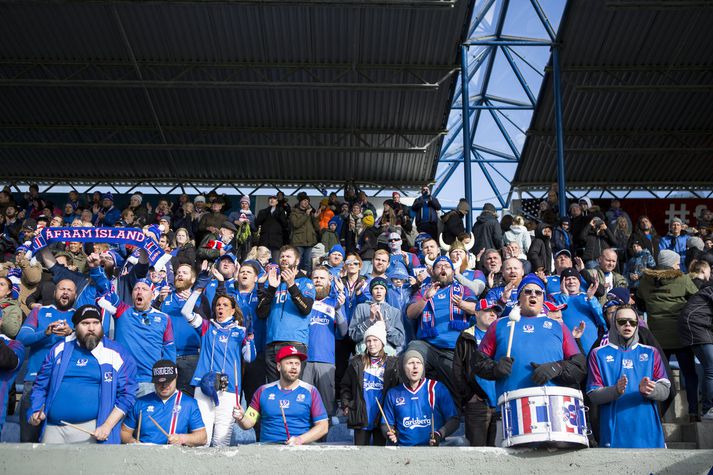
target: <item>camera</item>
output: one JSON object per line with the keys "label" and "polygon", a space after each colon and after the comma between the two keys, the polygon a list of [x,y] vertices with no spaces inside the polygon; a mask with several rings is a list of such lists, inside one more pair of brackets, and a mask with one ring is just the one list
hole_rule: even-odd
{"label": "camera", "polygon": [[229,384],[229,379],[227,374],[220,373],[216,373],[216,389],[219,391],[223,391],[227,389]]}

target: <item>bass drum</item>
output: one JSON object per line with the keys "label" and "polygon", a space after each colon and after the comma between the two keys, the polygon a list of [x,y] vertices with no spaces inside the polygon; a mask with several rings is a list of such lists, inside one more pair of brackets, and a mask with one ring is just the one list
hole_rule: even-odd
{"label": "bass drum", "polygon": [[586,418],[587,409],[584,405],[581,391],[565,387],[548,386],[521,389],[503,393],[498,400],[502,419],[503,438],[502,447],[543,447],[566,448],[585,448],[589,446]]}

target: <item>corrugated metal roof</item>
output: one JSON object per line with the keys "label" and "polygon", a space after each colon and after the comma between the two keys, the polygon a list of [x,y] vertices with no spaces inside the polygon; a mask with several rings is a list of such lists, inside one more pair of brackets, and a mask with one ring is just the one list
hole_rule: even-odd
{"label": "corrugated metal roof", "polygon": [[5,179],[136,180],[242,182],[277,181],[339,183],[346,180],[411,187],[433,179],[458,66],[458,53],[472,6],[469,0],[458,0],[453,7],[423,8],[351,2],[347,5],[258,5],[248,2],[12,2],[0,4],[0,154]]}
{"label": "corrugated metal roof", "polygon": [[[709,185],[713,172],[713,83],[710,78],[713,73],[713,28],[713,9],[678,6],[673,2],[654,2],[648,7],[643,3],[612,2],[572,1],[568,5],[560,30],[563,108],[565,133],[565,165],[567,186],[600,186],[609,187],[663,185]],[[556,180],[556,150],[555,143],[552,75],[549,71],[545,77],[513,184],[520,187],[546,187]]]}

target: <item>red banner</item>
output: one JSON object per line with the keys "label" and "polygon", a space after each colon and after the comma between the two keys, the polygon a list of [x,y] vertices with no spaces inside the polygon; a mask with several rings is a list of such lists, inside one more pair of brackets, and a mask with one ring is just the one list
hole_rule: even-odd
{"label": "red banner", "polygon": [[[659,235],[665,235],[668,231],[670,221],[674,218],[680,218],[684,224],[693,227],[698,227],[698,219],[706,208],[713,209],[713,200],[697,199],[679,199],[672,198],[668,199],[626,199],[620,200],[622,210],[627,212],[635,225],[639,216],[647,214]],[[603,213],[610,208],[611,198],[601,200],[593,200],[594,204],[599,205]]]}

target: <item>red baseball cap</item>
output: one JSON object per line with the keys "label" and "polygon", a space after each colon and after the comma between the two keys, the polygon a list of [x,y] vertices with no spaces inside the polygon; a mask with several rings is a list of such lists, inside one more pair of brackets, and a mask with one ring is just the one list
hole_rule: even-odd
{"label": "red baseball cap", "polygon": [[565,303],[558,305],[554,303],[549,301],[545,301],[544,304],[548,311],[552,312],[562,310],[567,308],[567,304]]}
{"label": "red baseball cap", "polygon": [[283,347],[277,352],[276,357],[276,362],[280,362],[281,360],[285,358],[294,356],[298,357],[302,361],[307,360],[307,355],[301,352],[294,346],[289,345]]}

